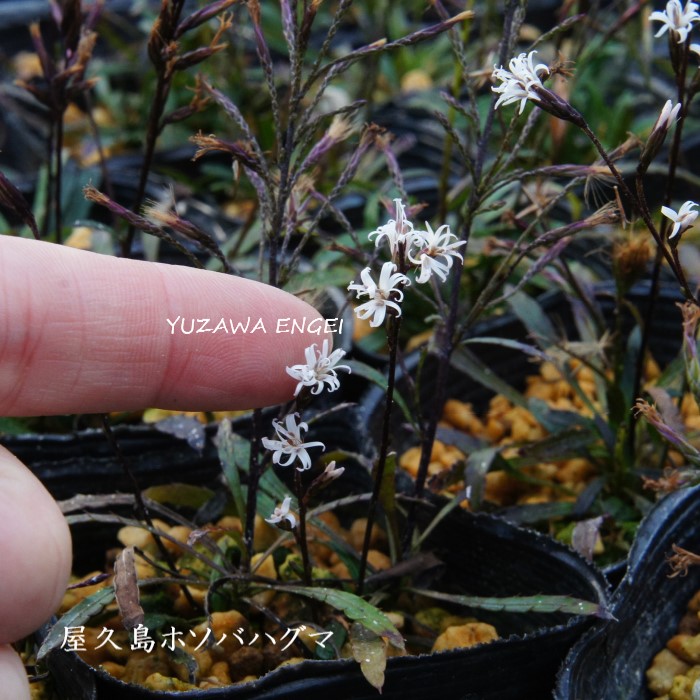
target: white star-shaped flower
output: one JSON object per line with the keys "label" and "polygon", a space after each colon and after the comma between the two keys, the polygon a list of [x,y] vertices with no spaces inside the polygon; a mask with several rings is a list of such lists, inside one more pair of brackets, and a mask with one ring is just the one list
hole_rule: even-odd
{"label": "white star-shaped flower", "polygon": [[654,37],[658,37],[669,30],[678,34],[678,43],[684,43],[686,40],[694,22],[700,21],[700,14],[697,13],[698,3],[687,2],[684,8],[679,0],[668,0],[665,11],[656,11],[650,14],[650,21],[658,21],[662,22],[662,26]]}
{"label": "white star-shaped flower", "polygon": [[409,254],[409,258],[413,264],[420,265],[420,273],[416,280],[419,284],[428,282],[433,273],[444,282],[453,263],[453,258],[463,259],[462,255],[457,249],[466,243],[465,241],[451,242],[449,240],[458,238],[450,230],[449,225],[445,224],[439,227],[437,231],[433,231],[430,225],[426,222],[427,231],[416,232],[414,236],[414,243],[419,250],[416,258]]}
{"label": "white star-shaped flower", "polygon": [[674,222],[673,228],[668,238],[669,242],[674,239],[694,224],[699,212],[692,210],[699,205],[692,201],[686,201],[677,212],[669,207],[663,206],[661,208],[662,214]]}
{"label": "white star-shaped flower", "polygon": [[311,394],[318,395],[324,389],[324,383],[328,385],[328,392],[336,391],[340,385],[336,370],[344,370],[351,371],[350,366],[337,364],[346,353],[341,348],[329,353],[330,342],[325,338],[322,345],[321,350],[317,351],[315,343],[305,349],[306,363],[287,367],[286,372],[298,382],[294,395],[297,396],[303,387],[312,387]]}
{"label": "white star-shaped flower", "polygon": [[404,246],[410,245],[410,241],[413,233],[413,224],[406,218],[404,205],[400,198],[394,199],[396,214],[396,219],[391,219],[384,225],[378,228],[367,237],[371,240],[376,235],[375,245],[379,246],[381,239],[386,238],[391,252],[392,258],[396,258],[398,254],[399,245],[404,244]]}
{"label": "white star-shaped flower", "polygon": [[518,56],[511,59],[509,63],[509,70],[495,66],[492,76],[493,79],[502,81],[501,85],[491,87],[492,91],[501,94],[493,108],[520,101],[519,113],[521,114],[528,99],[539,102],[541,97],[533,90],[533,86],[543,88],[539,74],[541,71],[549,76],[549,67],[545,64],[533,65],[533,58],[537,51],[532,51],[528,54],[522,53]]}
{"label": "white star-shaped flower", "polygon": [[384,320],[388,307],[394,310],[399,317],[402,312],[397,301],[403,301],[403,293],[398,285],[407,285],[411,283],[405,274],[396,272],[397,266],[391,262],[385,262],[381,270],[378,285],[372,280],[369,267],[362,270],[361,275],[362,284],[350,284],[347,290],[356,292],[358,298],[365,295],[369,296],[370,300],[355,308],[355,312],[358,318],[363,320],[371,317],[370,326],[377,327],[381,325]]}
{"label": "white star-shaped flower", "polygon": [[290,529],[294,529],[297,523],[296,516],[289,511],[292,499],[291,496],[286,496],[280,506],[275,507],[270,517],[265,519],[269,524],[278,524],[285,520],[289,523]]}
{"label": "white star-shaped flower", "polygon": [[273,424],[279,440],[263,438],[262,443],[265,449],[274,450],[272,459],[274,463],[283,466],[290,466],[297,458],[301,463],[301,467],[296,467],[300,472],[311,468],[311,459],[306,449],[313,447],[325,448],[324,443],[317,441],[304,443],[301,435],[301,431],[307,432],[309,426],[303,422],[297,423],[298,414],[290,414],[285,417],[285,427],[282,427],[281,421],[273,420]]}

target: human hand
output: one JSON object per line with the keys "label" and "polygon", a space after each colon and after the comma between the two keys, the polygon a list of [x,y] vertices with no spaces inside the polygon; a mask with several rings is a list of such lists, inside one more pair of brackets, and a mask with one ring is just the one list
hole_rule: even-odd
{"label": "human hand", "polygon": [[[324,338],[306,333],[276,333],[277,318],[316,319],[319,315],[313,308],[286,293],[258,283],[213,272],[113,258],[36,241],[0,236],[0,416],[26,416],[135,410],[151,407],[184,410],[232,410],[280,403],[291,398],[296,383],[285,373],[285,367],[299,362],[307,346]],[[33,474],[5,449],[0,449],[0,699],[28,700],[29,692],[23,664],[8,644],[30,634],[49,618],[61,601],[71,568],[71,545],[68,527],[57,505]],[[247,333],[205,332],[183,335],[178,317],[185,319],[184,330],[189,330],[191,319],[209,318],[212,330],[222,318],[235,324],[250,319]],[[195,321],[195,331],[203,325]]]}

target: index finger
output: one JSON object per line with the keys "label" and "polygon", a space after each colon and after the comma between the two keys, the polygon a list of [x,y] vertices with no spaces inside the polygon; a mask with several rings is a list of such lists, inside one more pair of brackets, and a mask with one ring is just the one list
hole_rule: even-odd
{"label": "index finger", "polygon": [[136,410],[151,406],[182,410],[229,410],[274,404],[290,399],[295,385],[284,368],[303,360],[305,347],[322,340],[320,316],[311,306],[280,290],[259,283],[214,272],[110,257],[27,239],[0,237],[0,415],[22,416]]}

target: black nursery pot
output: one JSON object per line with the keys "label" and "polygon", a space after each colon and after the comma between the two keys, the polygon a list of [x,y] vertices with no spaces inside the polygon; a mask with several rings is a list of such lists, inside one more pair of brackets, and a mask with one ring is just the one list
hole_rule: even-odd
{"label": "black nursery pot", "polygon": [[[553,613],[499,614],[471,611],[478,619],[495,624],[502,638],[487,645],[421,656],[389,658],[382,697],[394,700],[423,700],[432,694],[444,700],[535,700],[551,697],[557,671],[568,649],[591,623],[589,618]],[[579,597],[605,606],[606,585],[601,574],[571,550],[537,533],[513,527],[506,522],[484,515],[474,515],[460,510],[443,519],[430,536],[426,547],[444,562],[444,575],[439,590],[489,596],[557,594]],[[199,700],[326,700],[331,697],[373,700],[380,696],[361,675],[358,664],[352,660],[332,661],[307,661],[273,671],[257,681],[218,689],[163,693],[128,685],[84,664],[74,653],[56,650],[50,656],[54,673],[62,679],[71,700],[157,700],[161,698],[195,698]],[[419,523],[424,527],[437,512],[440,504],[419,508]]]}
{"label": "black nursery pot", "polygon": [[667,560],[674,544],[694,552],[700,552],[700,486],[674,492],[658,503],[641,524],[629,557],[628,571],[612,598],[612,613],[616,619],[594,626],[571,650],[562,668],[555,693],[556,700],[578,700],[592,698],[598,700],[643,699],[653,697],[646,687],[645,672],[654,656],[664,648],[666,640],[673,636],[690,598],[700,587],[700,567],[690,567],[688,575],[669,578],[670,568]]}
{"label": "black nursery pot", "polygon": [[[653,356],[663,368],[677,356],[682,344],[682,315],[677,303],[684,301],[676,285],[662,285],[654,308],[652,333],[649,340],[649,348]],[[537,373],[529,355],[509,347],[487,344],[474,344],[469,346],[470,351],[486,365],[491,374],[518,389],[523,389],[526,376]],[[406,357],[396,382],[396,387],[413,411],[432,406],[437,370],[437,360],[431,356],[427,357],[422,368],[417,408],[411,401],[416,397],[411,380],[415,375],[421,360],[420,353],[416,352]],[[495,392],[480,384],[458,368],[452,367],[449,372],[447,387],[447,397],[471,403],[477,413],[486,409]],[[512,312],[474,326],[472,337],[495,337],[532,343],[523,324]],[[564,329],[569,339],[577,338],[571,305],[562,294],[549,292],[539,298],[539,304],[555,326]],[[374,432],[375,442],[378,443],[384,406],[384,391],[374,387],[364,396],[363,405],[369,430]],[[399,453],[418,442],[413,427],[408,424],[401,411],[395,407],[392,413],[392,445]],[[650,281],[643,281],[633,287],[625,298],[641,317],[645,318],[650,302]],[[615,286],[611,283],[596,285],[595,292],[602,314],[612,327],[615,307]],[[604,567],[604,571],[609,582],[615,586],[622,578],[626,563],[624,559]],[[634,326],[634,318],[629,309],[624,309],[621,322],[622,333],[627,337]],[[521,515],[516,507],[499,509],[498,516],[519,523]],[[438,427],[437,438],[448,443],[456,437],[453,430]],[[411,491],[412,483],[406,473],[398,472],[398,488]],[[457,439],[465,440],[462,450],[469,446],[469,438],[460,433]]]}

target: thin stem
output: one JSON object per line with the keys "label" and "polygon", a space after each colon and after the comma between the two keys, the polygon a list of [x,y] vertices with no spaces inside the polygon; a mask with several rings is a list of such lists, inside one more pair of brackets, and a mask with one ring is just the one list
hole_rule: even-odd
{"label": "thin stem", "polygon": [[[144,200],[147,183],[155,152],[156,143],[161,131],[161,119],[171,84],[165,79],[164,71],[159,71],[156,88],[148,119],[148,124],[145,143],[145,150],[136,194],[131,208],[134,213],[138,213]],[[130,225],[122,245],[122,257],[130,257],[135,231],[135,227]]]}
{"label": "thin stem", "polygon": [[64,126],[63,119],[65,115],[61,112],[55,126],[56,126],[54,179],[54,220],[56,243],[62,244],[62,198],[61,194],[62,188],[62,155],[64,131]]}
{"label": "thin stem", "polygon": [[359,566],[357,591],[358,595],[362,595],[364,587],[367,567],[367,560],[373,527],[389,449],[390,433],[390,422],[392,409],[399,340],[400,316],[392,316],[388,335],[389,357],[388,378],[380,448],[379,455],[373,476],[373,490],[369,504],[366,527]]}
{"label": "thin stem", "polygon": [[55,131],[55,124],[52,119],[50,124],[47,142],[47,171],[46,194],[46,200],[44,206],[44,215],[41,227],[41,237],[45,239],[48,235],[50,220],[51,218],[52,200],[54,189],[54,164],[55,160],[54,153]]}
{"label": "thin stem", "polygon": [[[86,104],[86,113],[97,151],[99,160],[100,169],[102,176],[104,190],[111,200],[115,199],[111,178],[107,164],[107,160],[99,128],[95,119],[93,101],[89,92],[85,92],[84,97]],[[110,211],[112,217],[113,227],[116,227],[117,221],[117,215]]]}
{"label": "thin stem", "polygon": [[253,434],[251,440],[246,511],[246,518],[244,534],[244,541],[247,557],[241,568],[245,571],[249,571],[254,549],[254,533],[255,517],[257,510],[257,496],[258,486],[263,467],[259,459],[259,449],[261,429],[261,421],[262,413],[261,409],[255,409],[253,413]]}
{"label": "thin stem", "polygon": [[306,523],[307,511],[307,504],[300,471],[295,468],[294,482],[299,510],[299,525],[297,542],[301,552],[302,559],[304,583],[308,586],[313,586],[312,568],[309,555],[307,533]]}

